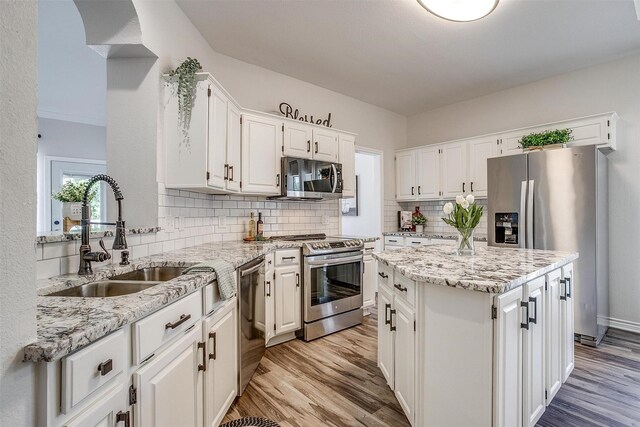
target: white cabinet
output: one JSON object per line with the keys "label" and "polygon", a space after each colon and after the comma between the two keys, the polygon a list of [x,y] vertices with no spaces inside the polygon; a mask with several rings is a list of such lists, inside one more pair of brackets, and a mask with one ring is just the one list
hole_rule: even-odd
{"label": "white cabinet", "polygon": [[243,114],[242,119],[242,192],[251,194],[278,195],[282,184],[282,180],[280,168],[282,137],[282,122],[271,118],[254,115]]}
{"label": "white cabinet", "polygon": [[312,148],[313,142],[313,128],[303,123],[286,122],[284,123],[283,148],[283,155],[289,157],[304,158],[313,159],[313,154]]}
{"label": "white cabinet", "polygon": [[356,183],[355,160],[355,136],[348,134],[339,134],[339,161],[342,165],[342,178],[343,182],[342,197],[347,198],[356,197]]}
{"label": "white cabinet", "polygon": [[556,394],[562,385],[563,373],[563,369],[561,357],[562,345],[565,336],[562,332],[561,328],[562,326],[560,309],[561,305],[561,270],[559,269],[548,274],[547,279],[546,302],[545,306],[546,326],[546,368],[547,376],[546,380],[547,398],[547,404],[549,404]]}
{"label": "white cabinet", "polygon": [[95,403],[91,405],[84,411],[70,421],[64,424],[65,427],[108,427],[119,426],[119,422],[126,423],[120,425],[128,425],[131,421],[131,413],[128,409],[128,394],[124,384],[117,384],[109,389],[104,395],[99,396]]}
{"label": "white cabinet", "polygon": [[466,185],[467,178],[466,173],[467,149],[465,141],[443,145],[441,148],[441,181],[440,185],[443,197],[448,198],[454,198],[460,194],[466,193],[469,189]]}
{"label": "white cabinet", "polygon": [[394,388],[396,396],[407,417],[413,425],[414,418],[415,398],[415,315],[414,309],[401,298],[395,298],[394,303],[394,308],[391,312],[391,329],[395,331],[394,356],[394,360],[399,362],[395,364],[395,384]]}
{"label": "white cabinet", "polygon": [[376,280],[376,262],[371,254],[375,246],[375,242],[367,242],[365,244],[363,260],[363,279],[362,283],[363,303],[364,315],[369,314],[369,308],[375,306]]}
{"label": "white cabinet", "polygon": [[545,393],[545,329],[544,307],[545,277],[540,277],[525,284],[523,290],[523,299],[527,309],[528,319],[523,319],[522,324],[527,325],[523,331],[524,336],[522,345],[523,383],[523,426],[534,427],[544,412],[546,404]]}
{"label": "white cabinet", "polygon": [[409,299],[405,299],[405,294],[397,294],[388,286],[396,281],[402,283],[413,282],[387,268],[379,268],[378,296],[379,300],[378,333],[378,364],[391,389],[394,390],[397,399],[410,422],[413,426],[415,417],[416,382],[416,337],[415,310]]}
{"label": "white cabinet", "polygon": [[406,201],[415,200],[415,185],[416,175],[415,171],[416,157],[415,151],[408,151],[396,153],[396,159],[395,163],[396,167],[396,199],[399,201]]}
{"label": "white cabinet", "polygon": [[232,300],[226,303],[225,307],[212,315],[204,321],[204,340],[207,344],[207,368],[205,372],[204,389],[204,426],[209,427],[218,427],[237,394],[238,376],[237,359],[237,314],[236,301]]}
{"label": "white cabinet", "polygon": [[491,137],[474,139],[469,142],[469,156],[468,161],[469,167],[468,186],[467,191],[477,197],[487,197],[488,188],[487,169],[487,159],[498,156],[498,145],[495,138]]}
{"label": "white cabinet", "polygon": [[[378,291],[378,307],[379,311],[378,318],[378,365],[386,380],[391,389],[394,389],[394,335],[390,328],[390,322],[391,311],[393,304],[394,296],[391,290],[386,286],[379,282]],[[387,275],[389,274],[381,270],[380,273]]]}
{"label": "white cabinet", "polygon": [[335,163],[338,162],[339,145],[338,142],[338,134],[334,131],[321,128],[313,128],[313,136],[314,142],[312,150],[313,150],[313,159],[323,161]]}
{"label": "white cabinet", "polygon": [[417,169],[417,200],[424,200],[437,199],[440,195],[440,146],[428,146],[416,151]]}
{"label": "white cabinet", "polygon": [[264,286],[265,298],[265,344],[268,344],[275,334],[275,281],[274,258],[274,252],[265,255],[265,282]]}
{"label": "white cabinet", "polygon": [[215,193],[230,193],[239,192],[241,136],[239,131],[240,123],[240,115],[239,108],[212,76],[207,73],[198,73],[196,77],[197,81],[194,103],[191,114],[191,120],[186,132],[178,122],[178,100],[171,87],[165,90],[164,126],[165,160],[165,184],[167,188],[176,188]]}
{"label": "white cabinet", "polygon": [[573,264],[571,263],[562,268],[562,273],[560,303],[560,313],[562,325],[561,329],[563,334],[561,338],[562,343],[561,356],[563,372],[563,383],[567,380],[574,367],[574,319],[573,286]]}
{"label": "white cabinet", "polygon": [[275,269],[275,335],[297,331],[301,326],[301,288],[300,269],[299,265],[293,265],[291,266],[279,267]]}
{"label": "white cabinet", "polygon": [[134,374],[133,379],[137,391],[136,426],[172,427],[180,425],[189,426],[201,426],[203,421],[203,397],[202,374],[205,368],[207,361],[205,357],[205,343],[199,342],[202,332],[199,322],[170,347],[148,362]]}

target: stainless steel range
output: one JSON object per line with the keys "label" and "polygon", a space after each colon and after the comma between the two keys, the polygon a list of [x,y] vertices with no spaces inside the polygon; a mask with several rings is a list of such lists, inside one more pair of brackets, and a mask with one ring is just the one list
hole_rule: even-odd
{"label": "stainless steel range", "polygon": [[303,268],[303,328],[301,334],[306,342],[362,323],[363,313],[362,308],[363,256],[364,242],[360,239],[356,239],[333,237],[328,237],[323,234],[299,236],[281,236],[280,240],[302,240]]}

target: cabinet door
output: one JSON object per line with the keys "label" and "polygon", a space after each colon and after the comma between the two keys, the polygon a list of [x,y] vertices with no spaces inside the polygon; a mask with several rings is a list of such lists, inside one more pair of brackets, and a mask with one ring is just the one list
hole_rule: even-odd
{"label": "cabinet door", "polygon": [[547,405],[549,405],[561,386],[563,375],[563,369],[561,357],[562,347],[562,342],[565,337],[561,332],[562,324],[560,310],[561,282],[561,270],[559,269],[548,274],[547,279],[546,302],[545,306],[546,318],[546,373]]}
{"label": "cabinet door", "polygon": [[227,147],[227,163],[228,167],[227,176],[227,181],[226,185],[228,190],[235,192],[240,192],[241,168],[241,135],[240,112],[237,106],[230,102],[228,102]]}
{"label": "cabinet door", "polygon": [[203,350],[197,346],[202,333],[199,322],[194,327],[170,347],[160,353],[135,373],[133,381],[138,391],[138,409],[135,413],[136,417],[135,426],[173,427],[178,426],[198,426],[203,424],[203,388],[201,371],[199,366],[205,363]]}
{"label": "cabinet door", "polygon": [[132,413],[127,409],[129,408],[128,399],[128,392],[124,384],[117,384],[103,395],[94,403],[89,405],[87,409],[64,425],[67,427],[111,427],[119,425],[117,420],[118,414],[125,419],[130,419]]}
{"label": "cabinet door", "polygon": [[562,335],[562,352],[561,352],[563,372],[563,383],[567,380],[574,368],[574,313],[573,290],[574,287],[573,264],[571,263],[562,268],[562,274],[563,282],[560,290],[562,298],[560,304],[561,327]]}
{"label": "cabinet door", "polygon": [[434,146],[421,149],[416,152],[417,168],[417,200],[423,200],[438,199],[440,196],[440,159],[439,154],[440,146]]}
{"label": "cabinet door", "polygon": [[286,122],[284,124],[284,148],[283,152],[285,156],[312,159],[313,157],[313,134],[312,129],[309,125]]}
{"label": "cabinet door", "polygon": [[339,150],[338,137],[337,133],[329,130],[319,129],[313,129],[313,136],[314,146],[312,147],[313,153],[313,158],[316,160],[331,162],[335,163],[338,162],[338,154]]}
{"label": "cabinet door", "polygon": [[205,427],[218,427],[237,394],[237,387],[238,383],[237,376],[237,338],[238,334],[237,327],[237,314],[236,301],[234,300],[227,305],[220,314],[216,313],[205,322],[205,338],[207,342],[208,364],[205,374]]}
{"label": "cabinet door", "polygon": [[441,189],[444,197],[449,198],[455,198],[457,195],[466,193],[470,190],[466,182],[466,153],[467,149],[466,142],[458,142],[441,146]]}
{"label": "cabinet door", "polygon": [[486,138],[475,140],[469,142],[469,178],[468,176],[469,186],[468,191],[477,197],[487,197],[488,186],[487,173],[487,158],[497,157],[498,149],[498,145],[494,136]]}
{"label": "cabinet door", "polygon": [[280,193],[280,186],[282,182],[280,167],[282,133],[281,129],[282,123],[272,119],[249,115],[243,115],[242,130],[242,193],[276,195]]}
{"label": "cabinet door", "polygon": [[391,317],[393,327],[396,327],[395,336],[394,351],[395,373],[395,394],[399,402],[411,424],[413,424],[415,407],[415,333],[414,329],[415,313],[413,309],[405,302],[400,298],[395,298],[394,303],[394,310]]}
{"label": "cabinet door", "polygon": [[276,274],[275,285],[275,335],[298,330],[301,326],[301,287],[300,268],[298,264],[286,267],[280,267],[275,270]]}
{"label": "cabinet door", "polygon": [[356,197],[356,182],[355,159],[355,138],[353,135],[341,134],[339,136],[339,144],[340,150],[339,161],[342,165],[342,171],[343,187],[342,198]]}
{"label": "cabinet door", "polygon": [[415,174],[416,155],[414,151],[408,152],[396,153],[396,199],[400,201],[406,200],[407,201],[416,199],[415,182],[416,177]]}
{"label": "cabinet door", "polygon": [[208,155],[208,179],[207,183],[209,187],[224,190],[226,187],[226,166],[227,156],[226,152],[227,146],[227,132],[228,120],[227,116],[228,100],[221,90],[214,85],[210,85],[209,102]]}
{"label": "cabinet door", "polygon": [[365,255],[363,259],[363,308],[371,307],[375,305],[375,291],[374,287],[375,273],[375,261],[371,255]]}
{"label": "cabinet door", "polygon": [[527,283],[523,288],[523,294],[524,302],[528,304],[529,318],[522,321],[528,325],[528,329],[523,329],[523,412],[524,416],[523,426],[534,427],[545,410],[545,337],[544,300],[545,277],[540,277]]}
{"label": "cabinet door", "polygon": [[497,427],[517,427],[522,425],[522,377],[521,312],[522,290],[518,288],[497,296],[493,299],[496,309],[494,337],[494,424]]}
{"label": "cabinet door", "polygon": [[393,306],[394,298],[393,293],[385,286],[379,282],[378,294],[378,365],[386,380],[391,389],[394,390],[394,335],[390,329],[391,323],[390,317]]}

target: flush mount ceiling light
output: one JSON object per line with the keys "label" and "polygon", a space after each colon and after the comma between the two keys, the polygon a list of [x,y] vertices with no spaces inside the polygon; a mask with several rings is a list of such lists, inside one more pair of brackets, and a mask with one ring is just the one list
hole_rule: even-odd
{"label": "flush mount ceiling light", "polygon": [[466,22],[480,19],[491,13],[496,7],[500,0],[417,0],[420,5],[433,14],[444,19],[459,22]]}

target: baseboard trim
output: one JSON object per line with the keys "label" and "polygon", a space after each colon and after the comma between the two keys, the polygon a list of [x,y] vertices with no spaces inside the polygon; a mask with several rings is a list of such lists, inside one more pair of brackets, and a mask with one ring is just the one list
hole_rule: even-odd
{"label": "baseboard trim", "polygon": [[598,316],[598,323],[605,325],[609,327],[618,329],[630,332],[640,333],[640,323],[626,320],[602,316]]}

